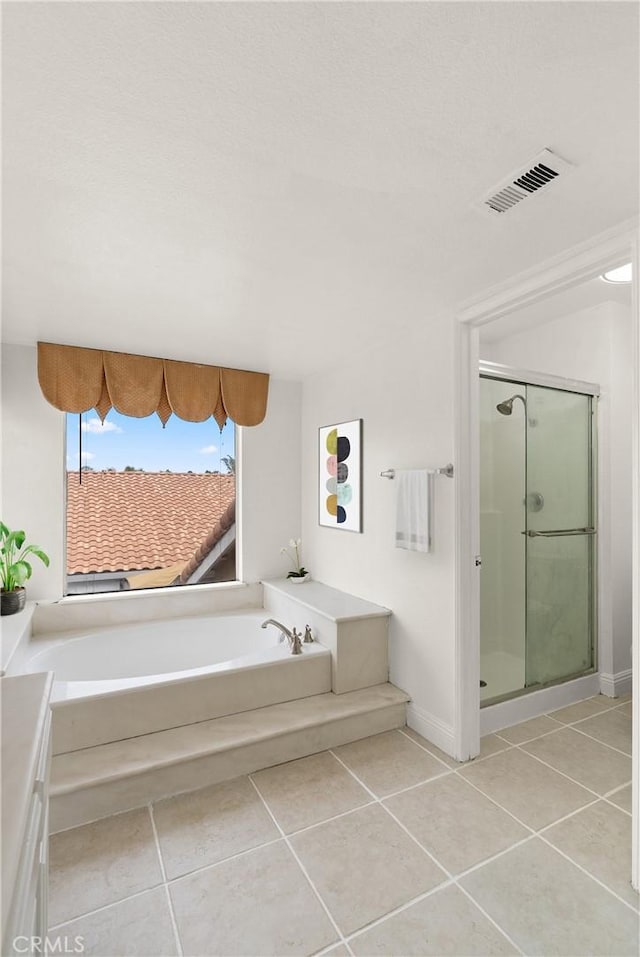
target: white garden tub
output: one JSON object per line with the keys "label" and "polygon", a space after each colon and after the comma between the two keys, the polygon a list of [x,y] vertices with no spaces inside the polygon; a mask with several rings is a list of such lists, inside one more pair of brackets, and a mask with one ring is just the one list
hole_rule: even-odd
{"label": "white garden tub", "polygon": [[55,677],[53,695],[53,753],[67,752],[325,692],[331,691],[331,663],[329,650],[317,643],[303,645],[303,654],[292,657],[288,642],[278,642],[279,632],[272,626],[262,630],[261,624],[269,615],[262,609],[201,617],[166,620],[35,638],[30,643],[24,666],[26,672],[54,671]]}

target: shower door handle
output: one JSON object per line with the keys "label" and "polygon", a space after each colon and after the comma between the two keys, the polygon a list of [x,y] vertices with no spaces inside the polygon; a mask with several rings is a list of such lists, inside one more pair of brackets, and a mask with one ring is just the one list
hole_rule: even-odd
{"label": "shower door handle", "polygon": [[582,527],[584,528],[552,530],[543,531],[531,530],[524,531],[520,534],[526,535],[529,537],[564,537],[571,536],[594,535],[596,534],[596,529],[592,527]]}

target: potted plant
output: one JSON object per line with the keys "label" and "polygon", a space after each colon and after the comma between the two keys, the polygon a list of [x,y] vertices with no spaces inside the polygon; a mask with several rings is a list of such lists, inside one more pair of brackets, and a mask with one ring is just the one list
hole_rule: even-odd
{"label": "potted plant", "polygon": [[32,554],[37,557],[48,567],[50,562],[48,555],[37,545],[25,545],[25,532],[21,530],[11,531],[4,523],[0,522],[0,612],[3,616],[17,613],[24,608],[26,601],[26,590],[23,583],[32,576],[32,567],[25,557]]}
{"label": "potted plant", "polygon": [[[286,554],[294,565],[294,570],[288,573],[287,579],[294,583],[302,583],[308,581],[311,577],[309,572],[301,565],[299,550],[301,545],[301,539],[291,539],[289,543],[289,547],[285,547],[281,548],[281,554]],[[295,556],[289,552],[291,548],[295,551]]]}

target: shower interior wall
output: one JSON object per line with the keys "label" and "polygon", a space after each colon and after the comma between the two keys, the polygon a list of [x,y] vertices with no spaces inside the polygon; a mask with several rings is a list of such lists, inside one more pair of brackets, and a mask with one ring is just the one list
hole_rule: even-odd
{"label": "shower interior wall", "polygon": [[[481,340],[480,350],[482,359],[518,368],[597,383],[601,390],[598,406],[598,574],[600,582],[598,593],[598,669],[604,675],[624,675],[631,667],[631,475],[632,317],[631,308],[618,302],[607,302],[491,341]],[[522,451],[517,443],[523,441],[522,403],[515,403],[512,419],[519,418],[512,428],[502,430],[500,441],[514,441],[512,459],[521,463]],[[512,623],[503,619],[496,641],[515,655],[521,652],[522,632],[515,631]],[[510,581],[502,583],[517,603],[517,587],[512,579],[519,575],[518,557],[514,554],[501,566],[509,569]],[[499,383],[502,387],[498,401],[511,395],[509,383]],[[492,515],[484,515],[480,522],[496,521]],[[515,479],[505,473],[501,486]],[[488,470],[491,464],[485,461],[483,468]],[[511,420],[497,416],[505,424]],[[486,618],[481,621],[483,635]]]}

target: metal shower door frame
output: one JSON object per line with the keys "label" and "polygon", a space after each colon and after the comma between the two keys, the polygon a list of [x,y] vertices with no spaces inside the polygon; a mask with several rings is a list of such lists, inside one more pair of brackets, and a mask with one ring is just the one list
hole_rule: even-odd
{"label": "metal shower door frame", "polygon": [[[553,530],[546,532],[530,531],[527,523],[523,533],[528,537],[554,537],[583,534],[595,536],[599,525],[598,488],[599,463],[598,452],[597,401],[600,395],[600,385],[582,380],[567,378],[487,361],[478,360],[478,378],[502,381],[514,386],[532,386],[587,396],[590,400],[589,489],[589,525],[583,529]],[[480,706],[489,706],[501,701],[521,696],[592,673],[598,669],[598,552],[597,541],[593,541],[590,547],[589,568],[590,664],[588,668],[546,682],[530,685],[526,680],[526,669],[524,687],[506,695],[485,701]],[[525,550],[525,662],[528,638],[528,595],[527,572],[529,552],[528,546]],[[527,487],[527,465],[525,456],[525,490]],[[525,432],[525,451],[528,447],[528,434]],[[529,512],[525,509],[525,524]]]}

